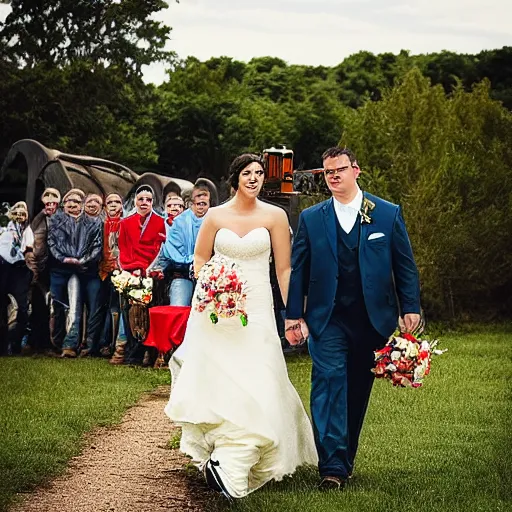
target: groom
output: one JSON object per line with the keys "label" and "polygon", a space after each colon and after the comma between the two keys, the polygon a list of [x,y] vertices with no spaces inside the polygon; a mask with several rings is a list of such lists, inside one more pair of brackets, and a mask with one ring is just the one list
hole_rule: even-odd
{"label": "groom", "polygon": [[383,346],[396,327],[399,315],[403,317],[406,330],[414,332],[420,321],[420,295],[418,274],[400,207],[361,191],[356,181],[360,171],[351,152],[334,146],[322,154],[326,182],[333,197],[301,212],[292,252],[292,268],[287,305],[286,336],[290,344],[296,344],[309,335],[309,351],[313,362],[311,397],[311,409],[315,439],[319,457],[320,487],[324,489],[342,489],[352,474],[359,437],[373,382],[373,351]]}

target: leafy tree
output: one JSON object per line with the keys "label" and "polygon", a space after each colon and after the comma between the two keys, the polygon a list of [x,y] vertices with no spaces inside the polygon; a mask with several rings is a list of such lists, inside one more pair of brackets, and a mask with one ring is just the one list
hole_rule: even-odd
{"label": "leafy tree", "polygon": [[156,162],[156,145],[153,135],[153,109],[154,88],[142,82],[142,66],[158,60],[169,59],[174,55],[163,48],[171,28],[151,19],[152,14],[166,7],[167,3],[159,0],[143,1],[137,0],[77,1],[59,0],[29,2],[25,0],[12,0],[12,11],[0,26],[0,106],[2,113],[0,120],[1,147],[0,156],[4,157],[11,143],[23,138],[33,138],[49,146],[70,152],[91,154],[120,161],[135,168],[144,167]]}
{"label": "leafy tree", "polygon": [[446,51],[441,51],[443,52],[426,55],[421,55],[415,58],[416,63],[420,68],[423,74],[431,80],[432,84],[440,84],[448,95],[460,84],[467,90],[470,90],[473,84],[479,80],[476,68],[477,57],[470,55],[462,54]]}
{"label": "leafy tree", "polygon": [[477,56],[476,72],[479,80],[485,78],[489,78],[492,88],[492,97],[503,102],[508,109],[512,110],[512,47],[508,46],[501,49],[480,52]]}
{"label": "leafy tree", "polygon": [[173,56],[172,52],[166,51],[164,47],[170,32],[170,28],[151,18],[153,14],[167,7],[167,2],[160,0],[67,0],[47,0],[43,1],[11,0],[12,11],[0,26],[0,42],[1,56],[5,59],[23,66],[32,67],[43,64],[51,66],[63,66],[78,60],[86,59],[91,62],[109,66],[118,66],[127,74],[142,75],[142,66],[157,61],[170,60]]}
{"label": "leafy tree", "polygon": [[242,151],[258,151],[282,138],[279,119],[285,116],[284,111],[267,99],[252,96],[247,86],[240,83],[242,65],[227,59],[202,62],[190,57],[170,74],[170,80],[159,88],[159,100],[157,110],[157,138],[159,149],[159,167],[161,171],[188,178],[194,177],[199,173],[218,179],[225,174],[232,158]]}
{"label": "leafy tree", "polygon": [[434,86],[416,70],[412,70],[404,79],[402,83],[386,94],[381,102],[370,102],[354,112],[344,132],[342,142],[355,150],[366,173],[366,181],[377,187],[375,191],[403,206],[421,276],[425,304],[429,313],[436,318],[479,313],[488,316],[508,312],[511,296],[504,291],[512,284],[512,259],[508,248],[512,222],[512,114],[490,97],[490,85],[485,81],[467,93],[460,84],[451,97],[447,97],[440,85]]}
{"label": "leafy tree", "polygon": [[124,75],[117,70],[96,65],[93,72],[89,63],[77,61],[67,67],[48,70],[44,65],[21,70],[11,65],[3,65],[3,78],[0,82],[0,108],[3,114],[0,118],[0,132],[2,136],[2,151],[4,156],[11,145],[21,138],[33,138],[48,146],[75,153],[90,154],[122,162],[135,167],[146,166],[156,161],[156,145],[153,139],[153,120],[151,114],[153,92],[142,84],[137,88],[127,83]]}

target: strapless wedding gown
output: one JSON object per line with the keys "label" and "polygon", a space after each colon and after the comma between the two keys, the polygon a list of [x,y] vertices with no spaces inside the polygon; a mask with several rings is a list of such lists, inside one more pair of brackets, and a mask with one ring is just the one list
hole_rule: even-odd
{"label": "strapless wedding gown", "polygon": [[275,322],[269,275],[270,237],[268,230],[262,227],[252,230],[243,237],[224,227],[216,233],[214,251],[236,261],[246,282],[248,326],[242,326],[240,318],[220,319],[217,324],[212,324],[207,313],[200,313],[192,309],[183,343],[170,360],[172,379],[171,395],[164,412],[175,422],[182,427],[181,448],[201,468],[209,458],[219,463],[217,470],[231,496],[239,498],[245,496],[273,479],[280,480],[304,463],[317,464],[317,458],[311,424],[298,395],[289,378]]}

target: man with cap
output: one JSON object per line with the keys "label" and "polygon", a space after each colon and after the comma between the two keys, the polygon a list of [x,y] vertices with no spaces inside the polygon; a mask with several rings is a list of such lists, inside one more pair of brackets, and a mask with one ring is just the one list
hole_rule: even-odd
{"label": "man with cap", "polygon": [[9,345],[13,354],[20,354],[22,341],[28,325],[28,292],[31,280],[31,272],[25,262],[25,254],[32,250],[34,240],[33,233],[30,227],[28,216],[28,208],[25,202],[19,201],[8,211],[9,222],[6,230],[1,234],[2,242],[0,246],[0,305],[5,321],[5,307],[8,303],[6,294],[11,294],[16,302],[17,308],[15,328],[7,334],[5,330],[7,322],[3,321],[0,336],[0,353],[5,354]]}
{"label": "man with cap", "polygon": [[[103,307],[104,295],[102,288],[102,281],[99,275],[98,261],[91,265],[87,286],[81,289],[81,303],[90,305],[96,308],[91,310],[87,309],[86,325],[87,324],[85,345],[81,347],[79,357],[99,356],[99,346],[105,318],[105,308]],[[97,218],[101,224],[104,218],[103,211],[103,197],[95,193],[88,193],[85,198],[84,205],[84,211],[85,215],[91,218]]]}
{"label": "man with cap", "polygon": [[102,213],[103,207],[103,198],[99,195],[95,193],[90,193],[86,195],[84,206],[84,210],[86,214],[92,217],[97,217]]}
{"label": "man with cap", "polygon": [[48,256],[47,236],[48,232],[48,219],[55,214],[61,200],[61,194],[57,189],[49,187],[44,190],[41,199],[44,206],[43,210],[38,213],[32,221],[31,226],[34,236],[33,250],[26,253],[25,258],[27,266],[32,272],[32,281],[30,288],[31,315],[29,320],[30,328],[27,344],[21,349],[25,352],[43,352],[51,348],[49,322],[50,312],[47,298],[50,287],[50,281],[49,270],[47,266]]}
{"label": "man with cap", "polygon": [[175,217],[184,212],[184,200],[178,195],[172,192],[167,195],[165,202],[166,210],[166,223],[168,227],[172,226],[173,221]]}
{"label": "man with cap", "polygon": [[62,346],[62,357],[76,357],[79,344],[80,323],[79,308],[78,314],[74,314],[71,320],[71,328],[67,333],[65,328],[66,320],[65,310],[69,308],[69,302],[68,283],[73,276],[77,276],[82,292],[87,291],[86,296],[97,298],[87,302],[88,311],[95,311],[97,307],[96,303],[99,293],[99,285],[97,291],[87,289],[100,284],[95,280],[98,270],[97,263],[101,257],[102,243],[102,225],[98,218],[83,215],[83,203],[86,195],[80,189],[70,189],[63,198],[64,210],[57,213],[49,218],[48,245],[51,257],[51,266],[50,283],[53,307],[55,317],[53,337],[54,344],[58,347]]}

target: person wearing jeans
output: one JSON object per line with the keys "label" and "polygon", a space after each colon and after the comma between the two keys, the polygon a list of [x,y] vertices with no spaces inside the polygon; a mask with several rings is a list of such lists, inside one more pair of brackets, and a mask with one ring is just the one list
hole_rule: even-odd
{"label": "person wearing jeans", "polygon": [[[98,261],[90,264],[87,280],[81,287],[81,300],[86,306],[87,315],[86,318],[86,335],[85,344],[80,351],[80,357],[97,356],[99,352],[100,337],[103,331],[104,316],[103,299],[104,296],[102,282],[99,275]],[[103,221],[102,210],[103,212],[103,198],[99,195],[94,193],[90,193],[85,197],[84,206],[84,215],[92,219],[97,219],[102,225]]]}
{"label": "person wearing jeans", "polygon": [[210,205],[210,192],[207,186],[195,185],[192,191],[192,202],[190,208],[173,219],[172,225],[167,229],[166,240],[162,247],[158,262],[163,271],[172,278],[169,291],[170,306],[190,306],[193,294],[194,284],[191,278],[191,268],[197,236],[201,225]]}
{"label": "person wearing jeans", "polygon": [[[59,211],[49,218],[48,229],[48,245],[51,257],[50,285],[54,314],[54,321],[53,338],[55,345],[62,348],[62,357],[76,357],[79,346],[79,335],[80,315],[76,314],[68,320],[72,327],[66,331],[66,310],[69,306],[71,295],[68,291],[68,282],[73,275],[77,276],[80,289],[80,294],[86,297],[88,311],[95,311],[98,306],[99,289],[97,275],[97,264],[101,255],[102,243],[102,226],[99,219],[83,214],[83,207],[84,193],[78,189],[71,189],[63,198],[64,210]],[[86,335],[90,337],[90,326],[87,326]]]}
{"label": "person wearing jeans", "polygon": [[99,265],[99,276],[102,282],[101,289],[101,318],[103,325],[99,347],[100,355],[111,357],[118,334],[118,330],[120,313],[120,306],[119,293],[114,287],[111,280],[114,271],[119,268],[118,261],[119,250],[118,243],[120,224],[122,217],[122,197],[116,193],[111,193],[106,196],[105,205],[105,218],[103,226],[103,249],[102,258]]}

